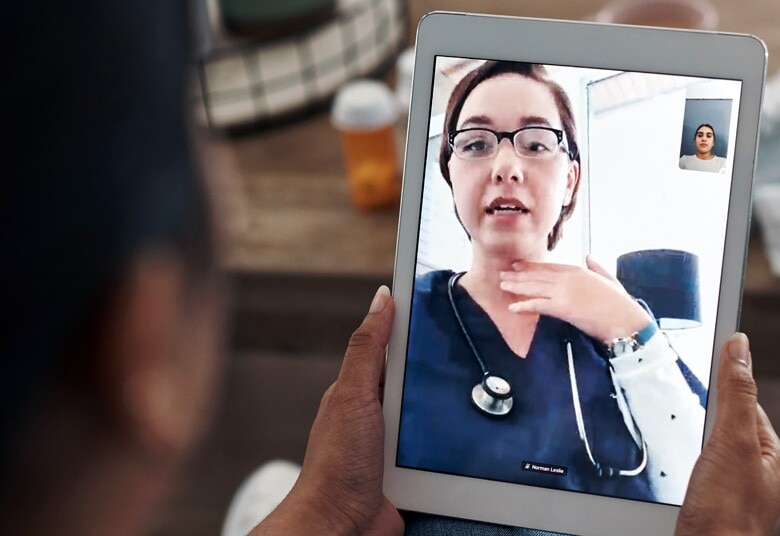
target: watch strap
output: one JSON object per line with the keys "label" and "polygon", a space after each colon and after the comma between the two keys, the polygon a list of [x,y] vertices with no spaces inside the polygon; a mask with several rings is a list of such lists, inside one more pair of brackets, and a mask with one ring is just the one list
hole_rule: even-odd
{"label": "watch strap", "polygon": [[650,340],[659,330],[658,326],[654,319],[651,319],[646,326],[636,333],[634,337],[639,349],[650,341]]}
{"label": "watch strap", "polygon": [[620,337],[607,342],[607,352],[610,358],[618,357],[624,355],[635,352],[640,349],[649,342],[652,337],[657,333],[659,329],[654,319],[651,319],[646,326],[639,331],[634,333],[628,337]]}

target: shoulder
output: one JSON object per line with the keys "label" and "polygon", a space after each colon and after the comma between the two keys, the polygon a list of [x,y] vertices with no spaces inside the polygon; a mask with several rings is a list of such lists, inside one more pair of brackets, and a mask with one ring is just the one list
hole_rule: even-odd
{"label": "shoulder", "polygon": [[687,166],[690,158],[690,155],[684,155],[680,157],[679,162],[679,167],[685,170]]}
{"label": "shoulder", "polygon": [[446,338],[451,331],[451,315],[445,313],[451,306],[447,291],[448,281],[454,272],[448,270],[430,271],[419,276],[415,280],[409,327],[409,342],[407,358],[407,363],[420,362],[428,363],[431,355],[439,355],[440,352],[432,350],[437,346],[445,343]]}
{"label": "shoulder", "polygon": [[412,323],[412,329],[418,328],[429,321],[433,321],[443,308],[449,307],[449,301],[447,288],[449,280],[454,273],[450,270],[435,270],[418,276],[415,280],[412,304],[412,312],[414,319]]}
{"label": "shoulder", "polygon": [[415,297],[420,296],[434,294],[446,289],[450,277],[455,273],[451,270],[434,270],[416,277],[414,287],[414,291]]}

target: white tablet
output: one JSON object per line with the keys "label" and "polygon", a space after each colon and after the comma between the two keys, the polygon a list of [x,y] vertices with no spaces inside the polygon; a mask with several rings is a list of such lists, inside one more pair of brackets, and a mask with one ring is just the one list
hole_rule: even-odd
{"label": "white tablet", "polygon": [[766,52],[760,40],[749,36],[435,12],[419,25],[393,293],[398,307],[389,348],[384,403],[386,423],[385,493],[398,508],[574,534],[671,534],[690,474],[714,417],[714,374],[718,349],[737,327],[750,211],[750,200]]}

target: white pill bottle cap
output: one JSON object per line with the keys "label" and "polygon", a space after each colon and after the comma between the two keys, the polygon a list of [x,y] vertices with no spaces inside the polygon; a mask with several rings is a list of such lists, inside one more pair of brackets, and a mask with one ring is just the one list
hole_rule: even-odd
{"label": "white pill bottle cap", "polygon": [[336,94],[333,103],[331,113],[331,119],[334,126],[340,130],[371,130],[387,126],[396,122],[398,117],[398,106],[395,96],[388,86],[380,81],[365,79],[359,79],[347,83],[340,88]]}

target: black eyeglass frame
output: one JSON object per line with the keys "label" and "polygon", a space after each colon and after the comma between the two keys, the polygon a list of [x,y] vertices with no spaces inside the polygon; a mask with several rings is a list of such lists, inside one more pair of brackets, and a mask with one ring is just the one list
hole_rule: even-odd
{"label": "black eyeglass frame", "polygon": [[564,145],[565,152],[571,161],[575,161],[579,152],[563,144],[564,136],[564,131],[556,128],[544,126],[536,126],[532,125],[519,128],[513,131],[497,131],[483,127],[475,127],[458,130],[448,133],[448,143],[454,155],[455,153],[454,140],[457,135],[464,132],[475,131],[486,131],[492,133],[497,139],[497,145],[501,143],[504,139],[508,139],[514,148],[514,138],[520,132],[531,129],[544,130],[554,133],[558,141],[558,146]]}

